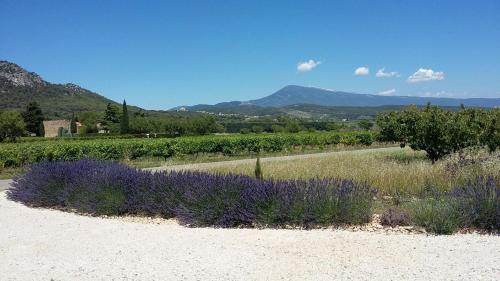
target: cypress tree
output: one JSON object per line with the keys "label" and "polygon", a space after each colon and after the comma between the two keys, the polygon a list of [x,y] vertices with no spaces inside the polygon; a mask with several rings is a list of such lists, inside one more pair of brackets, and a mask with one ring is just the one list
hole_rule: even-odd
{"label": "cypress tree", "polygon": [[35,133],[38,136],[43,136],[43,123],[44,117],[41,109],[38,103],[34,101],[28,104],[25,111],[22,114],[27,131],[31,133]]}
{"label": "cypress tree", "polygon": [[129,131],[129,118],[128,111],[125,99],[123,102],[122,114],[121,116],[120,129],[120,133],[123,134],[127,134]]}
{"label": "cypress tree", "polygon": [[255,169],[255,176],[256,178],[261,180],[263,179],[263,175],[261,166],[260,161],[260,157],[257,157]]}
{"label": "cypress tree", "polygon": [[77,126],[76,121],[77,123],[77,119],[74,114],[73,112],[72,117],[70,123],[70,133],[72,134],[76,134],[77,132]]}

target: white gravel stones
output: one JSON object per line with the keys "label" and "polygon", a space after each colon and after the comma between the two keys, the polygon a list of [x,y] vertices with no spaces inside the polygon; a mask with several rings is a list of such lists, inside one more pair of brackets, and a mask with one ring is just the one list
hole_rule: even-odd
{"label": "white gravel stones", "polygon": [[0,280],[241,280],[406,280],[410,279],[427,280],[495,280],[500,274],[500,236],[470,234],[460,234],[449,236],[431,236],[424,234],[404,234],[396,232],[331,230],[299,230],[184,228],[171,221],[164,223],[155,221],[147,223],[130,220],[88,217],[52,210],[29,208],[5,199],[5,192],[0,192]]}

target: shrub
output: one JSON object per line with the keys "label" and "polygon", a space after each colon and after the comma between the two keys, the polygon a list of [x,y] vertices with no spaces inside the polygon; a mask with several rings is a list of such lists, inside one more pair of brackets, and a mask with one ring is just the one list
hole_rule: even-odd
{"label": "shrub", "polygon": [[356,224],[368,222],[371,216],[374,190],[365,184],[357,184],[350,180],[332,179],[314,179],[307,181],[269,181],[241,175],[210,174],[197,172],[171,172],[153,173],[142,171],[114,162],[85,159],[84,160],[63,162],[48,162],[32,165],[23,177],[15,179],[13,186],[7,193],[9,198],[31,206],[59,208],[98,215],[105,214],[140,214],[167,217],[177,217],[181,224],[192,226],[212,226],[227,227],[257,225],[285,225],[308,226],[319,224],[332,224],[343,223]]}
{"label": "shrub", "polygon": [[451,192],[451,196],[457,203],[457,210],[462,226],[467,227],[476,227],[491,231],[500,231],[500,188],[496,184],[493,177],[486,178],[482,177],[477,177],[475,181],[469,181],[464,185],[455,187]]}
{"label": "shrub", "polygon": [[410,225],[410,217],[408,213],[404,210],[400,208],[396,207],[390,207],[383,212],[380,218],[381,222],[382,225],[394,227],[397,226],[405,226]]}
{"label": "shrub", "polygon": [[423,227],[428,231],[439,234],[452,234],[459,228],[459,219],[456,213],[454,204],[448,200],[444,199],[422,199],[418,201],[410,203],[408,206],[413,224]]}

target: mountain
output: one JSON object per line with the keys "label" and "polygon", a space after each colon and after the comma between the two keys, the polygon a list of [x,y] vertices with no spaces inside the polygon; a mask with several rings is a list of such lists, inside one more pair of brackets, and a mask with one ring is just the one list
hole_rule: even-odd
{"label": "mountain", "polygon": [[0,109],[23,110],[30,101],[35,101],[39,103],[45,115],[50,118],[65,117],[69,117],[73,113],[88,111],[103,111],[108,103],[117,104],[116,102],[105,97],[71,83],[65,84],[53,84],[43,80],[40,76],[33,72],[29,72],[18,65],[7,61],[0,61]]}
{"label": "mountain", "polygon": [[[183,109],[190,111],[207,112],[216,114],[231,115],[236,114],[250,116],[274,116],[285,115],[302,118],[318,120],[333,119],[357,119],[374,118],[377,113],[383,111],[399,110],[409,105],[425,106],[429,101],[434,105],[456,110],[461,104],[471,107],[483,107],[488,108],[500,106],[500,98],[491,99],[485,98],[456,99],[450,98],[417,97],[401,96],[384,96],[365,94],[360,94],[294,85],[289,85],[268,96],[258,99],[243,102],[239,101],[225,102],[212,105],[201,104],[192,106],[184,106]],[[178,107],[170,110],[178,110]]]}
{"label": "mountain", "polygon": [[384,96],[365,94],[358,94],[311,87],[306,87],[294,85],[289,85],[266,97],[259,99],[249,101],[246,103],[263,107],[280,107],[298,104],[306,104],[328,106],[345,106],[364,107],[383,106],[392,105],[401,106],[414,104],[415,105],[426,105],[429,101],[434,105],[456,107],[462,104],[466,106],[477,107],[496,107],[500,106],[500,98],[493,99],[483,98],[456,99],[450,98],[424,97],[396,96]]}

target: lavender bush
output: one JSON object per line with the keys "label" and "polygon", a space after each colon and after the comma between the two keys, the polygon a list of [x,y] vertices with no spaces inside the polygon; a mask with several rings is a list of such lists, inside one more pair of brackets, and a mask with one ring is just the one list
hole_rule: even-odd
{"label": "lavender bush", "polygon": [[456,207],[459,218],[460,217],[462,226],[467,227],[476,227],[492,231],[500,231],[500,188],[495,182],[493,177],[478,177],[473,181],[469,181],[464,185],[455,187],[450,194],[452,199],[456,200]]}
{"label": "lavender bush", "polygon": [[444,194],[420,199],[407,205],[406,208],[410,211],[412,223],[426,228],[428,231],[440,234],[451,234],[460,228],[469,227],[473,227],[489,231],[500,231],[500,188],[493,177],[478,177],[474,180],[471,180],[464,184],[453,188],[452,190]]}
{"label": "lavender bush", "polygon": [[228,227],[257,225],[264,226],[281,226],[285,225],[310,226],[321,224],[349,223],[356,224],[368,222],[371,216],[374,191],[367,185],[355,183],[349,180],[331,179],[314,179],[306,181],[269,181],[241,175],[226,175],[195,172],[172,172],[152,173],[135,169],[119,163],[87,159],[75,161],[61,162],[46,162],[31,166],[25,175],[15,180],[13,186],[8,192],[8,198],[31,206],[59,208],[91,214],[133,214],[168,217],[176,217],[183,225]]}

